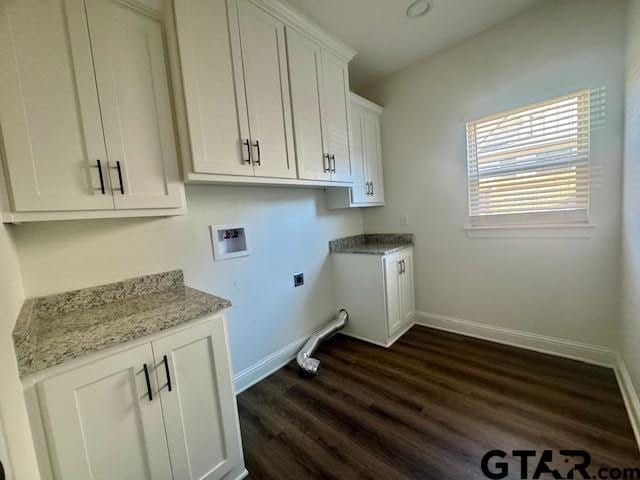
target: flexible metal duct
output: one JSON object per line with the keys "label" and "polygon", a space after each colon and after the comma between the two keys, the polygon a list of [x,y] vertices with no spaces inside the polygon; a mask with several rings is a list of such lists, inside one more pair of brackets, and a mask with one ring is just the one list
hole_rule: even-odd
{"label": "flexible metal duct", "polygon": [[342,309],[336,318],[331,321],[315,334],[311,336],[297,356],[297,361],[302,375],[311,377],[317,375],[320,365],[320,361],[311,357],[322,341],[332,336],[344,327],[348,319],[348,312]]}

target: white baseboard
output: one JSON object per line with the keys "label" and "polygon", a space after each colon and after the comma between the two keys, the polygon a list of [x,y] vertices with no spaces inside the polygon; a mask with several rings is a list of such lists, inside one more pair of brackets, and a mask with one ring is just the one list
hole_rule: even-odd
{"label": "white baseboard", "polygon": [[625,404],[637,442],[640,448],[640,400],[632,382],[631,378],[622,357],[618,356],[617,365],[615,371]]}
{"label": "white baseboard", "polygon": [[589,363],[614,369],[618,366],[618,356],[616,352],[605,347],[510,329],[480,323],[448,316],[423,312],[416,312],[416,324],[490,341]]}
{"label": "white baseboard", "polygon": [[234,383],[236,394],[239,394],[265,378],[281,368],[297,356],[297,354],[304,344],[316,331],[314,331],[276,351],[255,364],[234,375]]}

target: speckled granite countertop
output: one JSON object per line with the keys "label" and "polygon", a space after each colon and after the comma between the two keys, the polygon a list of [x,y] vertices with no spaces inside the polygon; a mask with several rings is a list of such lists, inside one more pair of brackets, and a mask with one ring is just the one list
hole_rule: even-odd
{"label": "speckled granite countertop", "polygon": [[22,308],[13,335],[20,375],[24,376],[84,355],[102,350],[141,337],[153,334],[181,324],[219,311],[231,306],[230,301],[184,286],[182,270],[141,277],[101,286],[43,297],[27,299]]}
{"label": "speckled granite countertop", "polygon": [[392,253],[413,245],[413,234],[364,234],[333,240],[329,242],[329,249],[331,253],[369,254],[370,255],[384,255]]}

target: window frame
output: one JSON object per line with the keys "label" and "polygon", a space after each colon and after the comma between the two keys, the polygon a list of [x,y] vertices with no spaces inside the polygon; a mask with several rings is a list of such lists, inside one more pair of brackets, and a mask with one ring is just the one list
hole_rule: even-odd
{"label": "window frame", "polygon": [[[592,93],[588,88],[567,94],[539,101],[505,111],[470,119],[465,121],[467,181],[467,193],[468,225],[466,230],[518,227],[531,228],[538,226],[543,227],[557,225],[562,228],[581,225],[590,227],[591,178],[592,174],[591,157],[591,112]],[[477,183],[474,191],[472,172],[476,171],[477,179],[479,183],[479,174],[477,145],[477,131],[478,125],[489,123],[498,119],[512,117],[524,112],[540,109],[546,106],[557,104],[574,98],[578,102],[576,126],[578,141],[576,159],[576,169],[580,163],[579,147],[586,144],[586,154],[583,154],[586,171],[584,183],[577,186],[575,196],[579,195],[578,187],[584,189],[585,201],[585,208],[574,209],[568,208],[564,209],[495,213],[489,213],[482,215],[474,214],[473,194],[477,194],[479,188]],[[524,144],[521,148],[524,154],[532,146]],[[530,171],[534,172],[540,169],[533,164]],[[471,144],[476,146],[476,152],[470,152]],[[586,140],[580,141],[580,135],[586,135]],[[474,132],[474,137],[470,139],[470,132]],[[526,173],[528,169],[522,168],[521,172]],[[567,134],[567,140],[571,140],[571,136]],[[471,164],[475,160],[475,167]]]}

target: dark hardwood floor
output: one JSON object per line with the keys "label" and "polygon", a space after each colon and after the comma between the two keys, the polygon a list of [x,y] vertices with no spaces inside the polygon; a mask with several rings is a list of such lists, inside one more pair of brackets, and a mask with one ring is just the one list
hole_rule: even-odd
{"label": "dark hardwood floor", "polygon": [[[586,450],[591,456],[590,475],[597,476],[600,468],[640,467],[640,456],[613,371],[573,361],[416,326],[387,350],[339,334],[323,345],[316,356],[322,363],[319,377],[310,380],[300,378],[295,361],[238,396],[244,452],[250,479],[424,479],[443,480],[486,479],[480,468],[482,456],[490,450],[536,450],[537,456],[529,460],[528,477],[532,477],[544,449],[552,450],[554,460],[548,464],[566,475],[574,461],[565,462],[559,450]],[[519,461],[507,456],[510,479],[522,478]],[[548,474],[542,474],[541,479],[554,478]]]}

